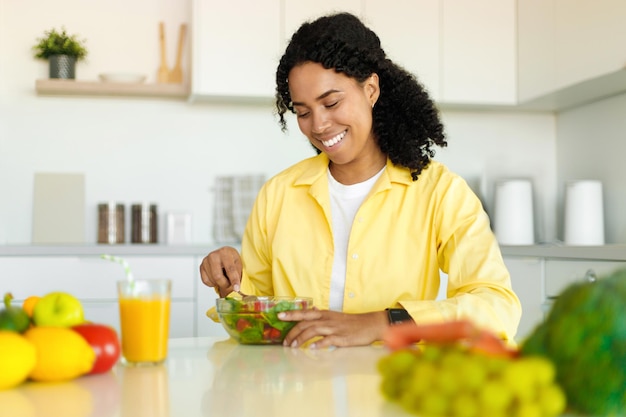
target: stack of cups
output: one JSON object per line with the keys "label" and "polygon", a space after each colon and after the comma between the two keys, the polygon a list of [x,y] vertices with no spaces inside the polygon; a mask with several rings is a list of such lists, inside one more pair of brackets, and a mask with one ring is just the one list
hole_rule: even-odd
{"label": "stack of cups", "polygon": [[567,245],[603,245],[605,241],[604,238],[604,223],[602,182],[594,180],[578,180],[566,182],[564,209],[564,243]]}
{"label": "stack of cups", "polygon": [[496,181],[494,199],[494,232],[499,243],[503,245],[530,245],[534,244],[534,227],[533,204],[532,184],[530,180],[524,179],[509,179]]}

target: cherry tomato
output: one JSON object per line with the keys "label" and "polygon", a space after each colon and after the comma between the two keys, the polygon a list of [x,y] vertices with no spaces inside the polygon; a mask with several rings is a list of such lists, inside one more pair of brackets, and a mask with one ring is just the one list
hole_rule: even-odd
{"label": "cherry tomato", "polygon": [[107,325],[92,323],[79,324],[71,328],[78,333],[86,340],[96,353],[96,360],[89,374],[95,374],[107,372],[115,365],[120,356],[120,343],[116,330]]}
{"label": "cherry tomato", "polygon": [[236,327],[237,331],[240,332],[241,332],[247,328],[251,327],[252,326],[248,320],[241,318],[237,321]]}
{"label": "cherry tomato", "polygon": [[280,330],[268,325],[266,325],[263,331],[263,339],[266,341],[279,341],[281,338],[281,334]]}

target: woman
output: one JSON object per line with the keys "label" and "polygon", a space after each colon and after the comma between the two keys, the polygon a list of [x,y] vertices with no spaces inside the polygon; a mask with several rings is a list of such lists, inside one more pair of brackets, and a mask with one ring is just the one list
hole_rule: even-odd
{"label": "woman", "polygon": [[[299,322],[285,338],[285,345],[296,347],[314,340],[313,347],[366,345],[381,339],[387,328],[398,320],[411,319],[420,325],[466,318],[510,341],[515,334],[521,313],[520,302],[511,289],[510,278],[481,202],[461,178],[433,159],[433,146],[447,146],[444,131],[433,102],[413,76],[386,58],[378,37],[353,15],[343,13],[323,17],[301,26],[293,36],[279,64],[276,75],[276,105],[282,130],[286,130],[285,112],[295,113],[300,129],[319,154],[298,163],[269,180],[259,192],[242,240],[242,257],[234,248],[224,247],[207,255],[199,268],[203,282],[225,296],[234,290],[257,295],[294,295],[314,297],[315,310],[283,312],[281,319]],[[448,274],[447,300],[436,301],[440,280],[440,270]]]}

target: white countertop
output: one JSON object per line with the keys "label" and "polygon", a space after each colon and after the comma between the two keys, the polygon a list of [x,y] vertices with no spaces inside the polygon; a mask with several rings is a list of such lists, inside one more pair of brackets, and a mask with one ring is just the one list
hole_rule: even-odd
{"label": "white countertop", "polygon": [[65,417],[203,417],[213,416],[226,417],[252,416],[291,417],[295,416],[328,417],[410,417],[396,404],[385,401],[379,390],[380,378],[376,368],[377,359],[388,352],[381,346],[345,348],[330,350],[293,349],[280,346],[245,346],[224,338],[170,339],[168,359],[163,366],[128,368],[118,364],[113,371],[104,374],[81,377],[68,382],[49,384],[28,382],[11,390],[0,391],[0,416]]}
{"label": "white countertop", "polygon": [[227,245],[238,247],[238,244],[223,244],[217,245],[212,243],[193,245],[138,244],[126,243],[128,244],[51,244],[47,245],[41,244],[29,245],[31,244],[13,245],[0,245],[0,256],[98,256],[104,253],[119,256],[205,256],[211,251],[219,247]]}
{"label": "white countertop", "polygon": [[119,364],[109,373],[82,377],[63,383],[39,383],[27,382],[14,389],[0,391],[0,417],[266,417],[414,417],[395,403],[385,400],[380,392],[381,378],[376,368],[377,360],[389,352],[381,345],[323,350],[295,349],[278,346],[252,346],[240,345],[228,338],[201,338],[170,339],[168,359],[163,365],[150,367],[125,367]]}
{"label": "white countertop", "polygon": [[[149,244],[71,244],[59,245],[55,244],[45,245],[0,245],[0,256],[98,256],[103,253],[120,256],[205,256],[211,251],[219,247],[227,245],[239,248],[239,243],[225,244],[207,243],[208,244],[181,245]],[[503,256],[575,259],[610,261],[626,261],[626,244],[612,244],[597,246],[569,246],[557,243],[548,243],[524,246],[516,246],[500,245]]]}

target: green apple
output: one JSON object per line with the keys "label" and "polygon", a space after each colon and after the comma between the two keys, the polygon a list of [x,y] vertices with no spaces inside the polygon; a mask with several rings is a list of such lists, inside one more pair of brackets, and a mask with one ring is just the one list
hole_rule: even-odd
{"label": "green apple", "polygon": [[36,326],[49,326],[68,327],[80,324],[84,322],[84,311],[81,302],[75,297],[70,294],[62,292],[52,292],[43,296],[36,304],[33,313],[33,320]]}

